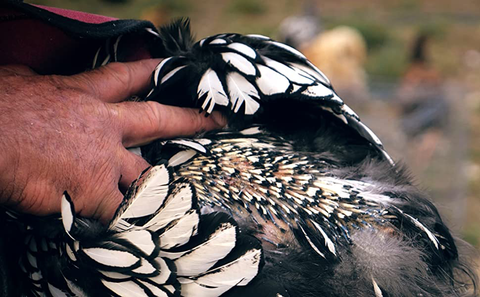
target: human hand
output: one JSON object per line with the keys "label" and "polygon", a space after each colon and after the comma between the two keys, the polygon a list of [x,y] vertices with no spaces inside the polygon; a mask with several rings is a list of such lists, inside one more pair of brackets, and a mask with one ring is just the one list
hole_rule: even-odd
{"label": "human hand", "polygon": [[151,73],[159,61],[154,59],[128,63],[113,63],[92,71],[72,76],[42,76],[23,66],[10,66],[0,67],[0,169],[0,203],[19,211],[39,215],[46,215],[59,212],[63,192],[67,190],[74,202],[76,210],[81,216],[97,218],[106,223],[111,219],[124,196],[119,189],[126,189],[149,164],[142,158],[124,148],[147,143],[155,139],[194,134],[200,131],[220,128],[225,123],[221,115],[215,113],[206,118],[196,110],[162,105],[155,102],[121,102],[131,96],[139,93],[148,86]]}

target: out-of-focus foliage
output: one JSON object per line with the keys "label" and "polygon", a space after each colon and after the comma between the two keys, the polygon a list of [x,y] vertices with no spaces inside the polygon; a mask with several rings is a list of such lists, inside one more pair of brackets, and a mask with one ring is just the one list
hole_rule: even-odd
{"label": "out-of-focus foliage", "polygon": [[234,0],[230,2],[228,9],[229,12],[235,14],[243,14],[247,15],[251,14],[255,14],[257,15],[265,13],[267,9],[263,1],[259,0]]}
{"label": "out-of-focus foliage", "polygon": [[334,20],[330,26],[346,25],[355,28],[360,31],[364,38],[366,42],[368,50],[372,51],[381,47],[391,38],[390,33],[391,33],[388,28],[378,23],[375,23],[374,21],[363,18],[357,18],[353,17],[351,18],[347,18],[342,21],[340,20]]}
{"label": "out-of-focus foliage", "polygon": [[408,57],[406,53],[407,48],[404,44],[397,40],[391,40],[383,46],[371,51],[366,68],[367,72],[374,76],[388,78],[393,78],[398,77],[404,72],[407,65]]}

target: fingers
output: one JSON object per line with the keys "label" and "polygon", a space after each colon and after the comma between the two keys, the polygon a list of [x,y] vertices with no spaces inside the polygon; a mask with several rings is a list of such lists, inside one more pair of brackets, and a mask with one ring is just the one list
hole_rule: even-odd
{"label": "fingers", "polygon": [[132,153],[124,149],[125,153],[122,159],[121,176],[119,184],[121,191],[125,192],[134,180],[138,179],[140,175],[144,170],[151,165],[143,159],[143,158]]}
{"label": "fingers", "polygon": [[120,157],[121,161],[120,176],[120,181],[118,185],[115,183],[111,183],[109,189],[102,197],[93,213],[91,214],[87,214],[87,217],[92,217],[99,220],[105,224],[109,224],[116,212],[121,202],[124,198],[124,194],[121,192],[126,192],[134,180],[138,179],[141,173],[150,166],[144,159],[122,148],[123,152]]}
{"label": "fingers", "polygon": [[68,85],[85,91],[103,102],[120,102],[133,95],[141,93],[150,83],[151,75],[160,60],[158,59],[148,59],[134,62],[122,63],[112,63],[94,70],[67,77],[63,77],[64,82]]}
{"label": "fingers", "polygon": [[[11,66],[0,70],[0,75],[12,76],[24,94],[36,93],[40,88],[42,97],[22,96],[23,104],[19,114],[34,115],[46,129],[42,129],[30,135],[34,141],[23,141],[25,138],[13,138],[14,142],[33,144],[27,148],[21,148],[24,155],[38,156],[38,152],[46,156],[62,156],[56,157],[34,158],[37,162],[25,161],[26,166],[21,168],[27,177],[31,176],[31,172],[44,172],[45,176],[44,180],[38,183],[28,182],[30,186],[26,189],[16,180],[16,184],[24,193],[20,193],[9,204],[18,204],[15,209],[21,209],[33,214],[47,214],[59,212],[62,192],[68,190],[80,216],[96,218],[105,223],[110,221],[124,197],[120,190],[128,187],[149,164],[142,159],[124,150],[120,145],[131,146],[147,143],[157,138],[168,138],[194,134],[200,131],[221,128],[226,123],[220,115],[216,113],[207,118],[197,110],[166,106],[153,102],[118,102],[141,91],[149,84],[151,74],[159,60],[146,60],[132,63],[113,63],[96,70],[72,76],[37,76],[27,83],[26,78],[18,79],[14,76],[36,75],[33,71],[25,67]],[[46,111],[37,106],[49,106],[59,115],[54,127]],[[9,97],[1,103],[8,107],[16,98]],[[28,126],[13,127],[19,131],[32,127]],[[15,173],[13,179],[18,179],[21,174]],[[23,119],[17,123],[32,123]],[[12,135],[25,135],[22,133],[13,133]],[[4,91],[2,95],[10,95]],[[33,184],[40,188],[33,188]]]}
{"label": "fingers", "polygon": [[145,144],[159,138],[169,138],[181,136],[193,135],[201,131],[219,129],[226,125],[226,121],[220,113],[215,112],[208,117],[199,113],[197,109],[183,108],[164,105],[155,102],[149,101],[147,102],[123,102],[112,107],[116,110],[116,114],[123,130],[123,144],[127,147]]}

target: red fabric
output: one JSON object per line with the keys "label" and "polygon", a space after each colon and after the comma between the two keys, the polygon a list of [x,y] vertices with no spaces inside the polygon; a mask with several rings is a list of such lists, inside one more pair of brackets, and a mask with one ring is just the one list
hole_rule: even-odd
{"label": "red fabric", "polygon": [[[61,30],[43,21],[31,17],[22,12],[4,7],[0,3],[0,65],[18,64],[28,66],[38,73],[43,74],[73,74],[86,70],[91,64],[95,53],[101,45],[102,41],[85,40],[73,38]],[[36,6],[54,13],[85,22],[97,24],[114,20],[113,18],[56,8]],[[126,61],[132,61],[151,57],[144,42],[140,37],[132,36],[125,36],[133,46]]]}
{"label": "red fabric", "polygon": [[97,24],[106,22],[114,20],[116,20],[116,18],[87,13],[58,8],[50,7],[39,5],[34,5],[34,6],[47,10],[56,14],[61,15],[68,18],[73,19],[84,22],[89,23]]}
{"label": "red fabric", "polygon": [[0,48],[2,53],[0,56],[0,65],[17,64],[28,66],[38,73],[45,74],[70,74],[80,71],[82,67],[87,61],[87,56],[93,57],[95,51],[99,46],[99,44],[90,43],[90,44],[83,43],[68,36],[62,31],[35,19],[29,19],[27,18],[0,22]]}

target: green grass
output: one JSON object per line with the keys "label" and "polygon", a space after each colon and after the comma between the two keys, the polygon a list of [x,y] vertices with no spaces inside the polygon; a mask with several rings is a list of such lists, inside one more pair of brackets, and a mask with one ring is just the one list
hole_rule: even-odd
{"label": "green grass", "polygon": [[267,8],[262,0],[232,0],[229,5],[228,8],[228,12],[232,14],[258,15],[264,14],[266,12]]}
{"label": "green grass", "polygon": [[408,57],[406,54],[406,49],[403,45],[398,42],[391,41],[381,47],[371,51],[368,58],[366,65],[366,70],[371,76],[378,77],[382,77],[388,79],[399,78],[405,71],[408,64]]}
{"label": "green grass", "polygon": [[161,0],[163,1],[159,1],[159,3],[160,7],[165,9],[171,13],[178,16],[185,16],[190,14],[194,8],[194,5],[190,2],[192,1],[184,0]]}

